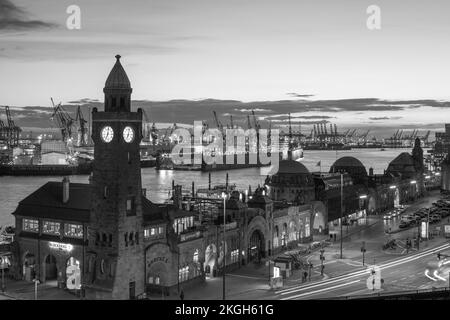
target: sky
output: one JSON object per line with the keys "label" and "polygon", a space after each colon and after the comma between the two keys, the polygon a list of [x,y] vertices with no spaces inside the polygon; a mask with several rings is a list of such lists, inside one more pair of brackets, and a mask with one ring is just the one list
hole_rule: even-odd
{"label": "sky", "polygon": [[[134,100],[165,101],[178,100],[201,101],[205,99],[230,100],[246,103],[256,102],[249,107],[257,108],[262,102],[273,101],[272,110],[281,101],[289,100],[300,101],[299,116],[308,117],[315,116],[330,117],[340,124],[367,122],[400,123],[426,127],[442,123],[443,117],[449,116],[450,86],[450,24],[448,19],[450,2],[446,0],[427,1],[423,0],[348,0],[344,1],[326,0],[307,1],[295,0],[135,0],[122,1],[101,0],[0,0],[0,104],[17,107],[50,105],[50,97],[66,102],[84,99],[102,99],[102,87],[118,53],[122,55],[121,61],[132,83]],[[363,110],[341,109],[339,113],[328,110],[309,110],[302,101],[346,101],[348,105],[359,104],[359,99],[380,99],[385,104],[403,102],[407,107],[384,110],[371,100]],[[70,30],[66,27],[67,7],[74,4],[81,8],[81,30]],[[381,30],[369,30],[366,25],[368,5],[377,4],[381,10]],[[439,103],[438,109],[430,104]]]}

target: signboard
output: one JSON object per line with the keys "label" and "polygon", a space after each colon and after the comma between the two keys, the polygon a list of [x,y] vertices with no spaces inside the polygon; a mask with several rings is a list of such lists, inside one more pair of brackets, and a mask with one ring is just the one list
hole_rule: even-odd
{"label": "signboard", "polygon": [[49,242],[49,248],[52,249],[58,249],[60,250],[69,252],[72,251],[73,247],[73,245],[69,244],[62,243],[56,242]]}
{"label": "signboard", "polygon": [[421,226],[421,237],[423,238],[427,238],[428,236],[428,222],[424,221],[422,221]]}

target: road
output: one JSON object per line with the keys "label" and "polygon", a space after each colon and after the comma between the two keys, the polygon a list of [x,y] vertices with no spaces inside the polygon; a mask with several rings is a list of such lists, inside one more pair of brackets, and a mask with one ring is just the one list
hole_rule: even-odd
{"label": "road", "polygon": [[[439,263],[436,256],[436,252],[444,252],[450,249],[450,242],[442,245],[419,252],[412,253],[406,256],[395,258],[377,265],[381,270],[381,278],[384,279],[384,284],[380,290],[374,290],[368,289],[366,281],[371,276],[372,265],[368,266],[366,270],[358,271],[309,284],[295,286],[274,292],[272,299],[290,300],[293,299],[318,299],[339,297],[384,292],[391,292],[405,290],[414,290],[446,286],[448,283],[448,272],[446,276],[441,272],[434,272],[446,267],[443,263]],[[432,276],[438,274],[440,279]],[[446,261],[450,266],[450,261]]]}

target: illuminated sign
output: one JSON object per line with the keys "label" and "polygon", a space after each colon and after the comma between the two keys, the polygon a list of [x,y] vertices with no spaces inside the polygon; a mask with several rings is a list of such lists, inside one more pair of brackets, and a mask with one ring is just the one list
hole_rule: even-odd
{"label": "illuminated sign", "polygon": [[428,232],[428,222],[423,221],[421,225],[421,237],[423,238],[427,238]]}
{"label": "illuminated sign", "polygon": [[154,263],[160,261],[166,263],[168,263],[168,258],[166,257],[160,256],[162,257],[156,257],[151,260],[148,264],[148,266],[149,266]]}
{"label": "illuminated sign", "polygon": [[73,245],[69,244],[54,242],[49,242],[49,248],[52,249],[58,249],[60,250],[69,252],[72,251],[73,247]]}
{"label": "illuminated sign", "polygon": [[274,267],[273,270],[273,278],[278,278],[280,275],[280,268],[278,267]]}

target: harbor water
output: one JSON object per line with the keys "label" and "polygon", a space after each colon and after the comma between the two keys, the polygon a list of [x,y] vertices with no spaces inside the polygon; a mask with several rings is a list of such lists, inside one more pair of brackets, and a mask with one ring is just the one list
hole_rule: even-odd
{"label": "harbor water", "polygon": [[[300,161],[312,172],[328,172],[335,160],[344,156],[352,156],[360,160],[368,171],[371,166],[375,173],[382,173],[396,156],[402,152],[411,152],[411,149],[387,149],[383,152],[378,149],[355,149],[351,150],[333,151],[304,150],[304,158]],[[173,179],[176,184],[181,184],[185,190],[191,190],[193,180],[196,188],[206,188],[208,184],[208,173],[196,171],[178,171],[162,170],[158,171],[153,168],[142,168],[142,187],[147,189],[147,197],[156,202],[163,202],[167,200]],[[0,176],[0,226],[14,225],[14,220],[11,214],[15,209],[20,201],[44,184],[49,181],[60,181],[62,177],[29,176],[31,177]],[[253,191],[258,185],[263,185],[266,176],[261,174],[260,168],[249,168],[236,170],[211,172],[211,185],[225,184],[226,175],[228,171],[230,184],[235,184],[238,189],[245,189],[250,185]],[[71,182],[88,183],[88,175],[70,176]]]}

